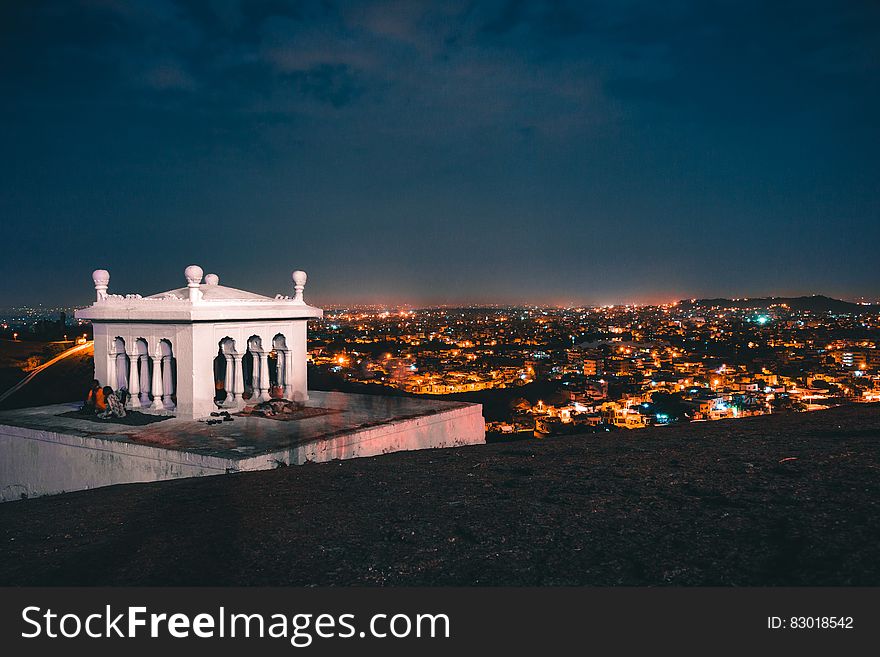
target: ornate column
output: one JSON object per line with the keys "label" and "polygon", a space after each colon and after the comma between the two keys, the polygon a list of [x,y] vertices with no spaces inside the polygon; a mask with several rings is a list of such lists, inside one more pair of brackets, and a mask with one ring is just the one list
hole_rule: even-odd
{"label": "ornate column", "polygon": [[286,354],[287,350],[276,349],[276,363],[277,385],[283,389],[286,384],[286,372],[285,368],[286,364]]}
{"label": "ornate column", "polygon": [[260,378],[259,359],[259,353],[253,350],[249,350],[252,357],[252,380],[251,401],[255,401],[258,395]]}
{"label": "ornate column", "polygon": [[235,400],[233,400],[234,371],[233,358],[231,354],[224,354],[225,360],[225,372],[224,389],[226,393],[226,398],[223,405],[228,405]]}
{"label": "ornate column", "polygon": [[139,354],[133,353],[129,355],[130,365],[128,383],[128,390],[130,395],[131,405],[132,408],[139,408],[141,405],[139,397],[140,392],[139,371]]}
{"label": "ornate column", "polygon": [[161,355],[156,355],[152,357],[152,366],[153,366],[151,391],[152,393],[152,407],[155,411],[164,409],[162,401],[163,390],[162,369],[162,359]]}
{"label": "ornate column", "polygon": [[150,406],[150,367],[149,356],[145,355],[140,355],[140,400],[141,406],[146,407]]}
{"label": "ornate column", "polygon": [[260,358],[260,377],[259,381],[260,399],[263,401],[269,401],[270,398],[269,391],[270,384],[268,362],[268,353],[265,349],[259,354]]}
{"label": "ornate column", "polygon": [[244,391],[244,382],[242,362],[242,355],[237,353],[232,355],[234,363],[234,374],[232,386],[232,399],[236,404],[240,404],[242,400],[242,395]]}
{"label": "ornate column", "polygon": [[173,410],[175,407],[172,397],[174,390],[173,374],[172,370],[173,360],[172,356],[166,355],[162,357],[163,396],[162,400],[164,407],[169,410]]}

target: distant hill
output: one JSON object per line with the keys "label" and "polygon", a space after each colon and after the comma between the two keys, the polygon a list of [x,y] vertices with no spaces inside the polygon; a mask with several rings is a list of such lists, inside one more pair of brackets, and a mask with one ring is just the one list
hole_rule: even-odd
{"label": "distant hill", "polygon": [[684,300],[679,303],[683,307],[704,308],[713,307],[766,309],[775,305],[785,305],[793,310],[808,311],[819,313],[827,312],[856,314],[877,311],[877,305],[863,305],[832,298],[824,295],[815,295],[811,296],[789,297],[766,297],[735,299],[718,298],[708,299]]}

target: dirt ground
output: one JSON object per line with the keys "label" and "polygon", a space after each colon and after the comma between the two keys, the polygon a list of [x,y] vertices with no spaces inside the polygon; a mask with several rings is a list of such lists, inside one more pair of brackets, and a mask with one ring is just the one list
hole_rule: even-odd
{"label": "dirt ground", "polygon": [[880,585],[880,404],[638,431],[395,454],[380,457],[282,468],[273,471],[114,487],[0,505],[0,585]]}

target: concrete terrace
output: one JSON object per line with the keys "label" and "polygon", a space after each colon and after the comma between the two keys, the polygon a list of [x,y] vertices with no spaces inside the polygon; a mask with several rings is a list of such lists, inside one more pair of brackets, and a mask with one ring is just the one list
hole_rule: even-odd
{"label": "concrete terrace", "polygon": [[79,403],[0,411],[0,501],[111,485],[272,468],[288,465],[370,456],[405,450],[450,447],[484,442],[484,425],[481,405],[411,398],[351,394],[335,392],[312,392],[305,409],[307,417],[289,420],[233,415],[234,420],[211,425],[191,419],[170,417],[141,426],[63,416],[79,408]]}
{"label": "concrete terrace", "polygon": [[12,410],[0,412],[0,424],[79,437],[90,437],[174,450],[179,450],[227,459],[238,459],[276,452],[282,449],[394,424],[415,419],[427,419],[442,413],[473,408],[474,404],[412,398],[311,391],[305,408],[317,408],[328,411],[322,415],[289,421],[257,417],[233,416],[235,421],[212,425],[194,420],[172,417],[144,426],[130,426],[109,420],[97,421],[61,416],[80,407],[80,403],[62,404]]}

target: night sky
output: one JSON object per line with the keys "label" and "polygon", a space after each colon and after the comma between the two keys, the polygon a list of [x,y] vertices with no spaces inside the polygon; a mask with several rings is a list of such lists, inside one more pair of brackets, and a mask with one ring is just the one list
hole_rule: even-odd
{"label": "night sky", "polygon": [[298,267],[310,273],[305,298],[315,304],[353,301],[407,303],[521,302],[554,304],[654,302],[697,296],[822,293],[848,298],[880,295],[880,2],[755,1],[461,2],[112,1],[4,0],[0,5],[0,205],[0,305],[90,303],[93,268],[111,270],[111,292],[152,293],[183,285],[183,268],[192,262],[220,275],[221,283],[260,292],[291,294],[290,272]]}

